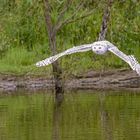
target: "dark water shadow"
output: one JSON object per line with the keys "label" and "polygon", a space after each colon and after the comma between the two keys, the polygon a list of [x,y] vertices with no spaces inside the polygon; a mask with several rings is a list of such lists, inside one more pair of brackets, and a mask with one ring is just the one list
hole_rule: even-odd
{"label": "dark water shadow", "polygon": [[103,93],[99,95],[99,102],[100,108],[99,106],[100,110],[100,116],[101,126],[102,132],[101,130],[102,135],[105,140],[113,140],[113,129],[111,125],[109,124],[111,124],[110,121],[110,117],[108,116],[110,116],[109,112],[105,109],[105,101],[106,95],[107,94]]}
{"label": "dark water shadow", "polygon": [[60,124],[62,113],[62,106],[64,98],[59,99],[61,98],[57,99],[59,98],[55,98],[55,100],[53,110],[53,120],[52,124],[53,122],[52,129],[52,140],[61,140],[60,133]]}

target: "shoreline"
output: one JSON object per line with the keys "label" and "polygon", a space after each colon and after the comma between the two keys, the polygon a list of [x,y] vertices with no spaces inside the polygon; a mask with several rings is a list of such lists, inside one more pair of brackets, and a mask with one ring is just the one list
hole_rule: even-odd
{"label": "shoreline", "polygon": [[[109,90],[113,90],[117,91],[119,90],[136,91],[140,92],[140,78],[136,73],[131,70],[125,69],[120,69],[118,70],[111,70],[105,71],[101,73],[97,71],[90,71],[86,73],[80,75],[74,76],[70,78],[65,80],[64,83],[65,90]],[[44,76],[26,75],[21,76],[4,74],[0,74],[0,92],[2,92],[15,91],[20,89],[33,91],[38,90],[52,90],[54,87],[54,81],[51,79]]]}

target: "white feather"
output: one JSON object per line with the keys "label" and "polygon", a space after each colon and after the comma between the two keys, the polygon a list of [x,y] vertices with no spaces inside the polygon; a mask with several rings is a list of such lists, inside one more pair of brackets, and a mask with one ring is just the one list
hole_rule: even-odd
{"label": "white feather", "polygon": [[140,76],[140,65],[136,59],[133,55],[127,55],[120,51],[117,47],[112,44],[112,45],[109,46],[108,50],[116,55],[130,65],[131,68],[135,71],[136,71],[139,76]]}
{"label": "white feather", "polygon": [[36,63],[37,68],[38,67],[45,66],[51,64],[55,61],[61,57],[65,55],[67,55],[80,52],[85,52],[91,50],[96,53],[99,54],[103,54],[107,52],[105,51],[109,51],[111,52],[123,60],[130,65],[131,68],[135,71],[136,71],[139,76],[140,76],[140,65],[136,59],[133,55],[127,55],[119,50],[117,47],[108,41],[99,41],[95,42],[91,44],[87,44],[74,47],[67,50],[63,52],[58,54],[45,59],[45,60],[40,61]]}
{"label": "white feather", "polygon": [[89,44],[85,44],[87,45],[83,45],[71,48],[63,52],[48,58],[47,58],[44,60],[37,62],[36,65],[38,67],[45,66],[50,64],[57,60],[59,58],[65,55],[68,55],[73,53],[84,52],[91,50],[91,45]]}

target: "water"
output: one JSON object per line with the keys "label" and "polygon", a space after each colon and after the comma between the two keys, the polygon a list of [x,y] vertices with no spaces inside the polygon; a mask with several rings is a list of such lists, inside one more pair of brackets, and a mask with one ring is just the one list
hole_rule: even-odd
{"label": "water", "polygon": [[65,95],[65,100],[60,107],[55,106],[53,95],[48,93],[42,92],[34,94],[24,94],[19,92],[14,95],[2,96],[0,98],[0,140],[140,140],[140,94],[128,93],[121,92],[119,93],[108,92],[110,93],[99,92],[97,93],[92,91],[90,92],[82,91],[77,93],[69,93]]}

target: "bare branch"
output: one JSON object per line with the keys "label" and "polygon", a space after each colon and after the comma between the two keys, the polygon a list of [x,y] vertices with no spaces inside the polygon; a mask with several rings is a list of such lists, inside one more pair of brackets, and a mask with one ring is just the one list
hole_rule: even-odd
{"label": "bare branch", "polygon": [[82,8],[85,3],[83,0],[76,6],[75,10],[72,15],[63,21],[58,23],[55,27],[55,28],[57,31],[64,25],[68,23],[66,22],[70,23],[68,22],[73,19],[81,8]]}
{"label": "bare branch", "polygon": [[92,11],[91,11],[79,17],[72,19],[70,19],[64,22],[63,23],[61,27],[67,24],[69,24],[75,22],[79,20],[81,20],[88,17],[92,15],[94,10]]}
{"label": "bare branch", "polygon": [[51,16],[50,9],[50,5],[48,0],[44,0],[45,12],[45,19],[47,27],[49,37],[51,37],[53,25],[52,24]]}
{"label": "bare branch", "polygon": [[56,25],[58,24],[63,17],[65,13],[68,9],[70,5],[70,2],[71,4],[72,0],[67,0],[64,6],[64,7],[60,13],[57,20]]}
{"label": "bare branch", "polygon": [[104,12],[104,13],[103,17],[100,31],[98,39],[99,41],[104,40],[105,40],[106,32],[107,34],[108,23],[110,19],[111,8],[112,6],[113,0],[108,0],[108,3]]}

